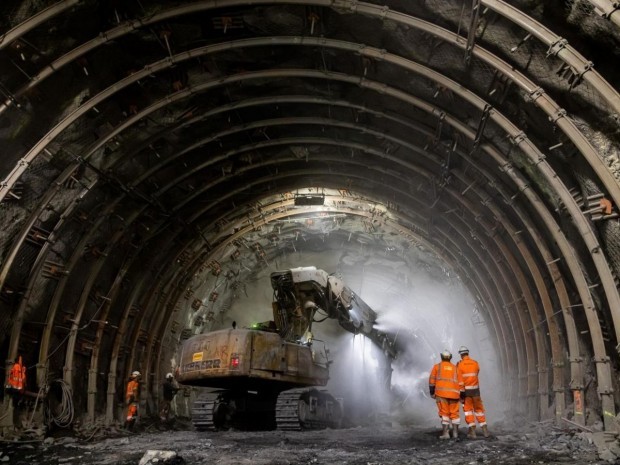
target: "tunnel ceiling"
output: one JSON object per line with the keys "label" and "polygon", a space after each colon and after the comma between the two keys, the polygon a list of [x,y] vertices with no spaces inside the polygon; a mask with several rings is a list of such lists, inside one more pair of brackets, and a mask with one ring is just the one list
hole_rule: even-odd
{"label": "tunnel ceiling", "polygon": [[456,272],[477,300],[494,331],[494,342],[515,399],[526,399],[533,416],[564,415],[569,407],[576,422],[583,422],[583,401],[612,429],[619,398],[616,385],[620,323],[618,206],[620,198],[618,59],[620,12],[612,1],[505,2],[498,0],[359,1],[355,0],[82,1],[4,0],[0,6],[0,107],[2,232],[0,236],[0,348],[7,361],[23,354],[35,369],[37,387],[54,375],[72,386],[87,381],[89,394],[78,405],[78,412],[110,418],[123,378],[136,366],[155,376],[176,343],[210,324],[193,325],[191,314],[207,300],[228,301],[197,283],[224,279],[234,291],[240,262],[249,274],[294,247],[294,240],[339,234],[389,254],[423,250]]}

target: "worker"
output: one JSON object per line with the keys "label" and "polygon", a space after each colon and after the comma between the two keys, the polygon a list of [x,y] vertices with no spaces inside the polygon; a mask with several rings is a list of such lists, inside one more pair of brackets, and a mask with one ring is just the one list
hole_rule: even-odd
{"label": "worker", "polygon": [[141,373],[138,371],[134,371],[131,375],[126,387],[126,398],[127,412],[125,424],[126,429],[132,430],[138,417],[139,394]]}
{"label": "worker", "polygon": [[21,355],[15,361],[11,367],[8,372],[8,377],[7,382],[5,388],[7,392],[14,395],[18,395],[22,394],[25,390],[26,384],[26,368],[23,364]]}
{"label": "worker", "polygon": [[161,421],[168,421],[171,405],[172,400],[180,388],[179,388],[174,379],[174,375],[168,372],[163,383],[163,404],[162,408],[160,412],[160,417]]}
{"label": "worker", "polygon": [[429,390],[431,397],[435,399],[438,407],[438,411],[442,426],[442,432],[439,439],[450,439],[450,426],[452,426],[452,437],[458,440],[458,430],[460,422],[459,399],[464,396],[463,383],[458,375],[456,366],[451,363],[452,356],[451,352],[446,349],[440,353],[441,362],[433,366],[429,379]]}
{"label": "worker", "polygon": [[467,438],[476,438],[476,420],[481,427],[484,437],[489,437],[484,408],[480,393],[479,380],[479,372],[480,370],[478,362],[469,356],[469,349],[464,346],[460,346],[459,351],[461,359],[457,364],[457,370],[464,384],[464,388],[465,396],[463,400],[463,408],[465,417],[465,421],[468,427]]}

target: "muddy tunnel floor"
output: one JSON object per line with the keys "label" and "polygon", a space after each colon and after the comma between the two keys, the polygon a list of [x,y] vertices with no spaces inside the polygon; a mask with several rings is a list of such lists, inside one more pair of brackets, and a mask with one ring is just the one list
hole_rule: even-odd
{"label": "muddy tunnel floor", "polygon": [[[596,464],[619,463],[613,454],[601,455],[592,433],[560,428],[550,423],[535,423],[519,430],[495,427],[490,438],[466,439],[464,430],[458,440],[438,440],[438,429],[430,428],[397,426],[361,427],[347,429],[294,432],[273,431],[265,432],[224,431],[218,432],[199,432],[191,430],[144,431],[133,433],[119,432],[116,437],[87,441],[72,437],[48,438],[42,442],[2,442],[0,462],[12,465],[101,464],[132,465],[157,463],[163,464],[270,464],[274,465],[329,464],[373,465],[386,464],[469,464]],[[177,457],[173,459],[146,460],[145,455],[149,450],[176,452]]]}

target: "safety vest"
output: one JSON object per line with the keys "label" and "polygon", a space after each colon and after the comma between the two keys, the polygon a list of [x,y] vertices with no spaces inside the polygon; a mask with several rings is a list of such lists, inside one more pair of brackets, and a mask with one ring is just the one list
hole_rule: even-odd
{"label": "safety vest", "polygon": [[17,392],[22,392],[25,390],[26,378],[26,369],[22,363],[22,357],[18,356],[18,361],[14,363],[9,372],[7,388],[12,391]]}
{"label": "safety vest", "polygon": [[480,370],[478,362],[472,359],[466,354],[457,364],[457,370],[463,381],[465,390],[467,396],[479,396],[479,379],[478,375]]}
{"label": "safety vest", "polygon": [[460,395],[459,382],[456,366],[448,361],[443,361],[435,365],[434,365],[429,378],[429,386],[435,386],[435,396],[451,399],[458,399]]}
{"label": "safety vest", "polygon": [[136,402],[138,401],[139,391],[139,383],[136,379],[132,379],[128,382],[126,392],[126,400],[129,401],[133,396],[133,400]]}

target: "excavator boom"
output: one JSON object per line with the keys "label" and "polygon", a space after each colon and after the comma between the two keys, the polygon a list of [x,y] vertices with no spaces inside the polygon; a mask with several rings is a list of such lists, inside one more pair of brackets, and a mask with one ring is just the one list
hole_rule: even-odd
{"label": "excavator boom", "polygon": [[339,278],[315,267],[301,267],[271,273],[271,283],[274,290],[274,318],[281,335],[287,340],[298,341],[310,330],[317,312],[322,312],[326,318],[336,318],[342,328],[354,334],[363,334],[380,347],[391,360],[396,356],[394,345],[386,333],[379,331],[374,327],[377,315],[365,301],[352,290]]}

